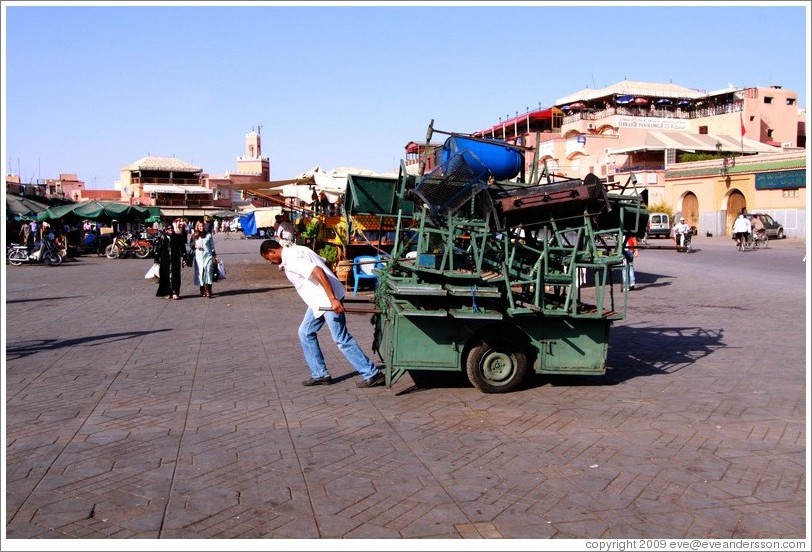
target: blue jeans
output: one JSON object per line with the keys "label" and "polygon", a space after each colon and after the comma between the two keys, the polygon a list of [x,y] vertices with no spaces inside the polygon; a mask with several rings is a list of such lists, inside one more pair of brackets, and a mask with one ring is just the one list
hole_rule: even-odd
{"label": "blue jeans", "polygon": [[623,249],[623,256],[625,260],[620,270],[621,274],[623,277],[623,287],[626,288],[634,285],[634,253]]}
{"label": "blue jeans", "polygon": [[331,311],[327,311],[320,317],[316,318],[310,308],[308,308],[298,330],[298,334],[306,362],[310,370],[312,378],[325,377],[329,375],[321,349],[318,342],[317,333],[326,323],[334,341],[347,360],[365,380],[375,376],[378,371],[377,367],[365,354],[347,329],[345,314],[337,314]]}
{"label": "blue jeans", "polygon": [[[621,268],[623,287],[627,288],[630,286],[635,286],[635,274],[634,269],[633,260],[629,260],[629,255],[624,254],[627,260]],[[633,255],[631,258],[633,259]]]}

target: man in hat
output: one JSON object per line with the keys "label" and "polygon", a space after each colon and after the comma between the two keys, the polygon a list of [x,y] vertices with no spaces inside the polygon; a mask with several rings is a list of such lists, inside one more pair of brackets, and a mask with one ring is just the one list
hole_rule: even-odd
{"label": "man in hat", "polygon": [[686,223],[684,217],[680,217],[679,221],[674,227],[674,234],[677,251],[683,251],[687,246],[688,235],[691,233],[691,229]]}

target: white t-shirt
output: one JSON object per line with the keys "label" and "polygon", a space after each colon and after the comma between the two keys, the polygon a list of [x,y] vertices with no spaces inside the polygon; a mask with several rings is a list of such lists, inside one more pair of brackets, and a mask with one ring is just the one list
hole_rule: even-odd
{"label": "white t-shirt", "polygon": [[746,217],[740,216],[734,221],[734,224],[732,230],[734,233],[738,233],[742,232],[751,233],[751,228],[750,221]]}
{"label": "white t-shirt", "polygon": [[674,226],[674,230],[675,234],[687,233],[690,231],[690,227],[685,223],[683,222],[679,222]]}
{"label": "white t-shirt", "polygon": [[335,297],[342,300],[346,292],[344,286],[326,264],[322,258],[308,247],[296,245],[282,247],[282,260],[281,265],[284,269],[287,277],[303,300],[312,311],[316,318],[320,317],[325,313],[320,308],[331,309],[331,303],[325,291],[318,282],[313,273],[315,267],[321,267],[330,282]]}
{"label": "white t-shirt", "polygon": [[283,245],[289,245],[295,242],[296,238],[296,232],[295,228],[291,222],[283,221],[278,224],[276,231],[276,235],[277,241]]}

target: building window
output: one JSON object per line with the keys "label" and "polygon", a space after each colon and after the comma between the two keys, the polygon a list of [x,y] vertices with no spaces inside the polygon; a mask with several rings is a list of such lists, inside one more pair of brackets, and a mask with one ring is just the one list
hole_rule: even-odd
{"label": "building window", "polygon": [[767,96],[765,96],[764,99],[764,103],[767,104],[772,104],[773,102],[773,97]]}
{"label": "building window", "polygon": [[796,99],[794,98],[787,98],[786,101],[786,105],[792,106],[790,105],[795,105],[796,101]]}
{"label": "building window", "polygon": [[768,138],[772,138],[773,134],[773,129],[767,129],[767,130],[766,134]]}
{"label": "building window", "polygon": [[708,127],[706,126],[700,126],[699,129],[699,134],[708,134]]}
{"label": "building window", "polygon": [[796,189],[790,189],[786,190],[782,190],[782,197],[785,198],[797,198],[798,196],[798,190]]}

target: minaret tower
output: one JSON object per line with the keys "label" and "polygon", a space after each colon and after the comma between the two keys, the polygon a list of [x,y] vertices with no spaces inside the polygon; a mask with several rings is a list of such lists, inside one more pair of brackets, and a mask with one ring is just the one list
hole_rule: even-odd
{"label": "minaret tower", "polygon": [[258,124],[257,131],[253,130],[245,135],[245,151],[244,155],[237,158],[237,172],[240,174],[262,175],[262,179],[266,181],[270,180],[270,168],[269,157],[262,157],[261,144],[261,137],[260,132],[262,127]]}

